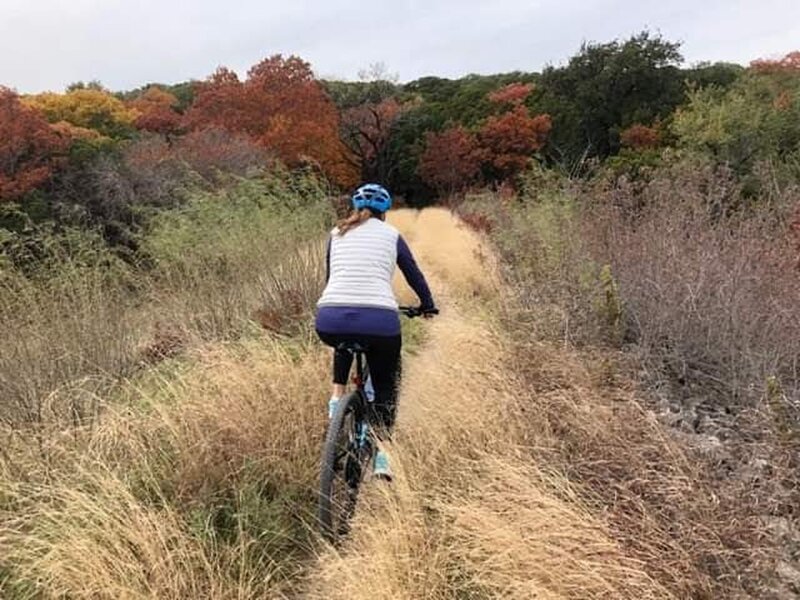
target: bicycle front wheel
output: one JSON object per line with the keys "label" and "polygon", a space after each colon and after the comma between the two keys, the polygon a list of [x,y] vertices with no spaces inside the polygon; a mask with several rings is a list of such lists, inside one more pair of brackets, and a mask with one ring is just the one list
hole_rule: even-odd
{"label": "bicycle front wheel", "polygon": [[336,412],[330,421],[322,453],[318,516],[321,532],[327,541],[334,542],[347,533],[351,516],[354,512],[359,488],[368,459],[368,450],[362,438],[363,434],[360,429],[365,424],[364,403],[359,391],[355,391],[340,400]]}

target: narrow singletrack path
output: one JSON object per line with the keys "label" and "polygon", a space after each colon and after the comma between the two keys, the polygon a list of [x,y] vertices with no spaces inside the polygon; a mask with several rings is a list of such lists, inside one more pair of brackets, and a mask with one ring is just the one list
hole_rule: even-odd
{"label": "narrow singletrack path", "polygon": [[[670,596],[626,559],[600,523],[579,501],[564,477],[526,459],[524,425],[521,420],[519,389],[507,365],[508,348],[496,316],[503,292],[494,257],[485,242],[446,209],[427,209],[421,212],[407,210],[395,212],[391,221],[407,239],[430,283],[442,312],[437,318],[417,324],[422,339],[405,358],[397,427],[389,450],[396,475],[393,484],[371,483],[366,486],[354,518],[351,536],[341,547],[324,550],[306,579],[304,597],[323,599],[514,598],[662,598]],[[399,295],[404,303],[414,299],[398,280]]]}

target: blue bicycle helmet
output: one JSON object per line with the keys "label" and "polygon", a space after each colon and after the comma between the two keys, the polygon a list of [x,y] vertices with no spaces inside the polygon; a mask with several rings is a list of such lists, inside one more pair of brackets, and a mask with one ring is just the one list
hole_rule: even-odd
{"label": "blue bicycle helmet", "polygon": [[389,210],[392,204],[392,198],[389,192],[381,185],[368,183],[361,186],[354,193],[351,199],[354,210],[368,208],[378,213],[383,213]]}

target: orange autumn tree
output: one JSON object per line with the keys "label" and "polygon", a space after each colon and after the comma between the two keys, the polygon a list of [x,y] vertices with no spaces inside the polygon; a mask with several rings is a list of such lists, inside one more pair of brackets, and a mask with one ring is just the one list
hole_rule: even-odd
{"label": "orange autumn tree", "polygon": [[531,116],[524,103],[534,88],[531,84],[513,83],[488,94],[488,100],[497,106],[498,113],[491,116],[473,133],[460,126],[452,127],[440,133],[426,133],[426,145],[419,162],[417,172],[426,184],[436,189],[439,194],[456,193],[477,182],[482,175],[493,183],[512,183],[513,179],[527,167],[532,155],[544,146],[552,126],[550,117],[546,114]]}
{"label": "orange autumn tree", "polygon": [[58,157],[65,149],[67,141],[51,128],[44,116],[34,109],[23,105],[15,92],[0,85],[0,201],[16,200],[44,183],[51,177],[58,162]]}
{"label": "orange autumn tree", "polygon": [[449,195],[463,190],[477,181],[479,177],[483,156],[479,149],[476,137],[462,126],[455,126],[439,133],[430,132],[426,133],[426,142],[425,149],[420,158],[418,172],[423,181],[442,195]]}
{"label": "orange autumn tree", "polygon": [[258,106],[252,100],[252,95],[240,80],[236,73],[224,67],[220,67],[204,82],[195,84],[195,100],[184,117],[184,125],[191,130],[197,130],[209,128],[226,129],[230,131],[245,133],[254,138],[258,137],[263,125],[258,120],[262,116]]}
{"label": "orange autumn tree", "polygon": [[510,181],[525,169],[532,155],[544,146],[552,126],[551,117],[546,114],[532,116],[524,105],[518,104],[511,110],[498,116],[490,116],[478,132],[479,143],[486,154],[488,170],[492,172],[493,178],[499,181]]}
{"label": "orange autumn tree", "polygon": [[345,158],[347,152],[339,138],[339,116],[337,110],[313,74],[308,63],[295,56],[287,58],[276,54],[252,67],[243,82],[232,70],[220,68],[205,82],[198,86],[196,99],[186,116],[185,124],[191,129],[219,128],[235,133],[244,133],[291,167],[311,163],[317,165],[331,180],[340,185],[352,186],[359,176]]}
{"label": "orange autumn tree", "polygon": [[533,90],[534,85],[516,82],[507,85],[499,89],[488,94],[488,98],[492,103],[500,105],[504,104],[517,105],[524,103],[524,102]]}
{"label": "orange autumn tree", "polygon": [[531,116],[524,103],[533,90],[532,84],[512,83],[489,94],[487,98],[505,112],[489,117],[478,132],[478,141],[484,154],[486,171],[491,174],[495,181],[509,182],[526,168],[532,155],[544,146],[552,126],[551,117],[546,114]]}
{"label": "orange autumn tree", "polygon": [[177,132],[181,123],[181,115],[174,109],[178,104],[178,99],[172,94],[156,86],[150,86],[138,97],[130,103],[130,107],[137,111],[138,115],[134,122],[135,127],[140,130],[169,135]]}
{"label": "orange autumn tree", "polygon": [[50,125],[51,129],[69,143],[80,141],[91,142],[96,142],[109,139],[95,130],[73,125],[66,121],[60,121]]}
{"label": "orange autumn tree", "polygon": [[751,70],[757,73],[768,74],[800,74],[800,51],[795,51],[788,54],[779,60],[763,59],[752,61],[750,65]]}
{"label": "orange autumn tree", "polygon": [[622,146],[636,150],[655,148],[661,143],[661,136],[659,130],[655,127],[649,127],[645,125],[637,123],[619,133]]}

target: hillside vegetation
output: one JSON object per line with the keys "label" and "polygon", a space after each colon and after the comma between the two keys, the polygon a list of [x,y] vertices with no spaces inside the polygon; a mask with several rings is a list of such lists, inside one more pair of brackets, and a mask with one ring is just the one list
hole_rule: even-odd
{"label": "hillside vegetation", "polygon": [[[222,67],[205,81],[111,93],[97,82],[75,84],[63,93],[25,95],[0,87],[0,598],[68,598],[792,598],[800,594],[800,464],[800,54],[740,66],[727,64],[684,66],[678,45],[644,32],[627,40],[586,44],[566,63],[542,71],[398,83],[378,67],[358,82],[320,81],[301,58],[272,56],[242,76]],[[390,449],[399,476],[391,486],[369,485],[361,499],[350,538],[334,549],[318,538],[314,517],[330,358],[310,328],[323,279],[323,241],[354,184],[367,178],[390,186],[399,205],[436,207],[394,210],[392,216],[428,275],[443,313],[434,321],[404,323],[405,359],[397,432]],[[400,296],[414,301],[398,279]]]}

